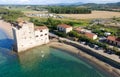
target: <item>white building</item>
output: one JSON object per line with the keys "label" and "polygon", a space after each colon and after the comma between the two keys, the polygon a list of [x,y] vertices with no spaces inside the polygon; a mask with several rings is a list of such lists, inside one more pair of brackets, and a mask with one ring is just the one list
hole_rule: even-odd
{"label": "white building", "polygon": [[93,39],[93,40],[97,39],[98,36],[90,31],[90,30],[83,29],[79,27],[73,30],[75,30],[75,31],[87,37],[88,38]]}
{"label": "white building", "polygon": [[116,46],[120,47],[120,38],[115,36],[108,36],[106,40],[108,43]]}
{"label": "white building", "polygon": [[73,27],[72,29],[72,26],[64,24],[61,24],[57,26],[57,29],[60,31],[67,33],[71,31],[72,31]]}
{"label": "white building", "polygon": [[84,29],[80,27],[76,27],[78,28],[73,29],[79,33],[87,33],[85,32],[89,33],[92,33],[91,30]]}
{"label": "white building", "polygon": [[97,35],[93,33],[85,32],[87,33],[84,33],[86,37],[94,40],[97,39]]}
{"label": "white building", "polygon": [[20,22],[22,23],[18,23],[14,24],[13,29],[12,27],[14,40],[15,41],[14,48],[15,51],[19,52],[24,51],[30,48],[40,45],[45,44],[49,42],[49,37],[48,33],[49,35],[49,30],[46,26],[42,26],[35,28],[34,29],[34,24],[29,22]]}
{"label": "white building", "polygon": [[110,36],[112,34],[109,32],[105,32],[104,35],[106,36]]}

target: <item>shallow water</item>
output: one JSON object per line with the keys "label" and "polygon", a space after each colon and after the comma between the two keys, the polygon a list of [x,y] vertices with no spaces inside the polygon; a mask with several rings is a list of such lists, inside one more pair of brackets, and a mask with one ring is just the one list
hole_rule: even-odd
{"label": "shallow water", "polygon": [[[70,54],[63,52],[60,50],[55,49],[45,46],[38,47],[25,52],[19,55],[11,53],[10,48],[13,42],[13,40],[9,40],[9,42],[3,41],[5,38],[6,40],[4,33],[0,33],[0,67],[0,77],[111,77],[113,76],[109,76],[105,71],[104,73],[100,71],[95,67],[94,67],[86,61],[81,58],[82,59],[79,59],[75,57],[70,55]],[[4,36],[4,39],[3,38]]]}
{"label": "shallow water", "polygon": [[0,29],[0,48],[1,48],[11,49],[12,47],[13,41],[14,40],[6,37],[8,37],[2,29]]}
{"label": "shallow water", "polygon": [[84,61],[79,59],[59,50],[47,47],[42,46],[35,49],[30,50],[19,55],[8,53],[8,51],[7,50],[3,49],[0,53],[0,77],[105,77],[108,76],[104,73],[102,73],[93,67],[89,64],[85,62]]}

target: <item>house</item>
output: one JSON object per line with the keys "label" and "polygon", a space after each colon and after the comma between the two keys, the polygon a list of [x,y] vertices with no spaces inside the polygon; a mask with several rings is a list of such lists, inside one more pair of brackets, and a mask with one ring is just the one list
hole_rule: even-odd
{"label": "house", "polygon": [[90,32],[92,31],[85,29],[83,29],[79,27],[77,28],[76,28],[73,30],[87,37],[88,38],[93,39],[93,40],[97,39],[97,35],[93,33]]}
{"label": "house", "polygon": [[15,24],[13,24],[13,28],[12,28],[14,40],[15,41],[13,49],[15,49],[13,50],[19,52],[24,51],[31,48],[39,45],[46,44],[49,42],[49,29],[45,26],[35,27],[33,23],[27,22],[19,22]]}
{"label": "house", "polygon": [[72,29],[72,26],[65,24],[61,24],[57,26],[57,29],[60,31],[67,33],[71,31],[72,31],[73,27]]}
{"label": "house", "polygon": [[105,32],[104,35],[106,36],[110,36],[112,34],[109,32]]}
{"label": "house", "polygon": [[107,38],[107,42],[110,44],[118,46],[120,46],[120,38],[118,38],[114,36],[108,36]]}
{"label": "house", "polygon": [[97,35],[93,33],[85,32],[84,34],[86,37],[94,40],[97,39]]}
{"label": "house", "polygon": [[85,33],[86,32],[91,33],[91,30],[84,29],[80,27],[76,28],[74,30],[79,33]]}
{"label": "house", "polygon": [[73,30],[79,33],[83,32],[82,31],[82,28],[78,27],[79,28],[76,28]]}

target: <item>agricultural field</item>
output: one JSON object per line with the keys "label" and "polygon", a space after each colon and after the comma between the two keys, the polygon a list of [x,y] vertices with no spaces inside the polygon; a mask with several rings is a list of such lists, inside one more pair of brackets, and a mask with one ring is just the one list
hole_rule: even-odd
{"label": "agricultural field", "polygon": [[92,13],[90,14],[57,14],[63,16],[70,18],[79,19],[92,19],[103,18],[107,18],[120,17],[120,12],[116,12],[104,11],[92,11]]}

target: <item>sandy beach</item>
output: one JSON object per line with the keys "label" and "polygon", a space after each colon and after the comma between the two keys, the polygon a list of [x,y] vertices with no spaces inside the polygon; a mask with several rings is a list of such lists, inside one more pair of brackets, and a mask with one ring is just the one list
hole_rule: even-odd
{"label": "sandy beach", "polygon": [[12,39],[13,37],[12,32],[12,28],[11,24],[6,22],[2,20],[0,20],[0,29],[1,29],[7,34],[8,38]]}
{"label": "sandy beach", "polygon": [[52,42],[48,44],[48,46],[59,49],[64,50],[69,53],[77,57],[81,57],[89,61],[89,62],[97,67],[99,67],[99,69],[109,73],[113,76],[116,77],[120,77],[120,70],[113,67],[108,64],[105,63],[90,55],[89,55],[82,51],[78,49],[77,48],[70,45],[69,45],[62,43],[56,42]]}

